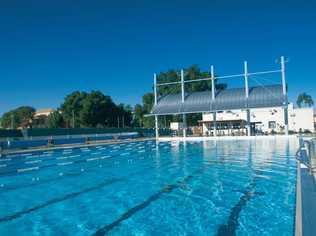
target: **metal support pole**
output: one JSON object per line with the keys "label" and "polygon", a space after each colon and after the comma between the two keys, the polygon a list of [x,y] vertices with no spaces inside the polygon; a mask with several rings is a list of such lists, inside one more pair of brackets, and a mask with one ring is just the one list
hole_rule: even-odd
{"label": "metal support pole", "polygon": [[212,89],[212,99],[214,102],[215,98],[215,78],[214,71],[214,67],[212,64],[211,69],[211,75]]}
{"label": "metal support pole", "polygon": [[251,136],[251,132],[250,117],[250,109],[247,109],[247,135],[250,136]]}
{"label": "metal support pole", "polygon": [[154,74],[154,102],[156,106],[157,104],[157,76],[155,72]]}
{"label": "metal support pole", "polygon": [[217,132],[216,134],[217,130],[216,115],[216,111],[214,111],[213,114],[213,135],[216,136],[217,136]]}
{"label": "metal support pole", "polygon": [[184,114],[182,115],[183,121],[183,136],[185,139],[187,135],[186,132],[187,127],[186,118],[186,114]]}
{"label": "metal support pole", "polygon": [[[157,77],[155,72],[154,77],[154,102],[156,106],[157,104]],[[159,116],[155,115],[155,132],[156,140],[158,140],[159,136],[159,132],[158,117]]]}
{"label": "metal support pole", "polygon": [[281,71],[282,83],[282,87],[283,95],[285,100],[283,108],[284,112],[284,119],[285,131],[285,135],[288,135],[288,112],[287,95],[286,87],[285,70],[285,60],[284,56],[281,56]]}
{"label": "metal support pole", "polygon": [[181,89],[182,99],[182,103],[184,103],[184,71],[182,68],[181,73]]}
{"label": "metal support pole", "polygon": [[[184,90],[184,71],[182,68],[181,73],[181,90],[182,98],[182,102],[183,104],[185,99],[184,98],[185,91]],[[186,114],[183,114],[182,116],[183,120],[182,118],[183,126],[183,136],[185,139],[186,135],[186,130],[187,126],[186,121]]]}
{"label": "metal support pole", "polygon": [[[212,100],[214,103],[215,99],[215,80],[214,67],[212,64],[211,69],[211,74],[212,90]],[[213,114],[213,135],[216,136],[217,136],[216,131],[217,133],[216,128],[216,111],[214,111]]]}
{"label": "metal support pole", "polygon": [[75,114],[73,109],[72,112],[72,128],[75,128]]}
{"label": "metal support pole", "polygon": [[14,129],[14,114],[11,114],[11,129]]}
{"label": "metal support pole", "polygon": [[158,121],[158,117],[159,116],[155,115],[155,132],[156,140],[158,140],[159,136],[159,130]]}
{"label": "metal support pole", "polygon": [[248,107],[249,88],[248,85],[248,66],[247,61],[244,61],[244,70],[245,86],[245,92],[247,107],[247,135],[250,136],[251,136],[251,132],[250,117],[250,109]]}
{"label": "metal support pole", "polygon": [[246,99],[248,99],[249,95],[248,80],[248,66],[247,61],[244,61],[244,71],[245,87],[245,91]]}

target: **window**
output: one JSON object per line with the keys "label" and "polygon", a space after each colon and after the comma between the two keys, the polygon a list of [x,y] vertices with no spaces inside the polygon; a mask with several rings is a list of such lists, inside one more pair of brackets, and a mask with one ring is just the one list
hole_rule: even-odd
{"label": "window", "polygon": [[269,121],[268,125],[270,129],[275,129],[276,127],[276,122],[274,121]]}

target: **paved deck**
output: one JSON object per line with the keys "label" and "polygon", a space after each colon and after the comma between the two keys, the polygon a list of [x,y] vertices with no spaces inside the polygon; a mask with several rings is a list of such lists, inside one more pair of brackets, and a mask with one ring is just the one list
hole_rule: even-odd
{"label": "paved deck", "polygon": [[302,235],[305,236],[312,236],[316,234],[316,185],[315,180],[309,171],[307,167],[303,164],[298,164],[297,188],[296,211],[296,228],[295,235],[298,236]]}

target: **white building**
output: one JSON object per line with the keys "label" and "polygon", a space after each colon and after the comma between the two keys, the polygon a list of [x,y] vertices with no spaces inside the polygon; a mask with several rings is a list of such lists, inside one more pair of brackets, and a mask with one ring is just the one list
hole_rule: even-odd
{"label": "white building", "polygon": [[36,110],[35,115],[34,113],[34,117],[38,117],[43,116],[48,117],[52,112],[53,114],[54,110],[55,109],[49,108],[45,109],[42,109]]}
{"label": "white building", "polygon": [[[284,133],[285,126],[284,122],[285,120],[283,107],[270,107],[268,108],[254,108],[250,110],[250,121],[253,134],[254,133],[264,133],[268,134],[273,133]],[[246,110],[229,110],[227,111],[220,111],[216,113],[216,123],[217,135],[241,135],[246,134],[247,113]],[[314,132],[314,113],[313,108],[295,108],[291,102],[288,106],[288,121],[289,131],[296,132]],[[201,123],[203,127],[203,135],[213,135],[214,125],[212,113],[203,113]]]}
{"label": "white building", "polygon": [[178,131],[182,129],[183,129],[183,123],[181,122],[171,122],[170,125],[170,129],[173,131]]}

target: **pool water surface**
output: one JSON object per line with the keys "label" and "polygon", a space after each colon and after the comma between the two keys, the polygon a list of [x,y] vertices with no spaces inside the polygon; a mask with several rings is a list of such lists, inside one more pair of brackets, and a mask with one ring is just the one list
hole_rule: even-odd
{"label": "pool water surface", "polygon": [[143,141],[90,147],[75,148],[7,155],[0,159],[0,235],[293,235],[294,227],[296,179],[296,168],[295,153],[298,144],[296,139],[276,139],[272,139],[169,142]]}

